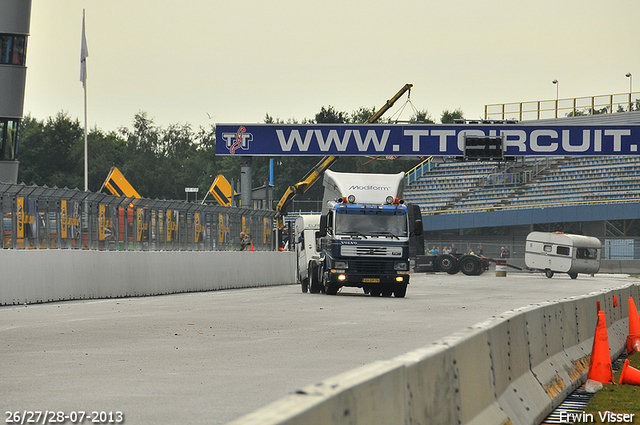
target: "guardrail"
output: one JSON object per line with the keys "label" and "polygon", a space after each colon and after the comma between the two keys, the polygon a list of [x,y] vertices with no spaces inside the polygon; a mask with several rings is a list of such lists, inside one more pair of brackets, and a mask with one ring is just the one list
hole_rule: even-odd
{"label": "guardrail", "polygon": [[495,104],[485,104],[484,119],[497,119],[504,120],[508,119],[527,120],[535,120],[555,118],[566,116],[575,116],[605,114],[620,112],[627,112],[640,109],[640,92],[631,92],[627,93],[568,98]]}
{"label": "guardrail", "polygon": [[424,160],[419,164],[407,172],[405,176],[405,186],[409,186],[409,185],[425,175],[439,164],[434,161],[434,157],[430,156]]}
{"label": "guardrail", "polygon": [[240,233],[244,232],[249,236],[255,250],[274,249],[273,211],[199,204],[182,201],[125,198],[99,193],[76,190],[9,184],[0,184],[0,209],[3,233],[0,247],[7,249],[81,249],[115,251],[120,250],[169,251],[198,250],[213,251],[240,250]]}
{"label": "guardrail", "polygon": [[575,389],[586,379],[597,320],[597,302],[605,313],[608,326],[608,338],[612,358],[617,357],[626,347],[628,307],[626,302],[614,305],[613,297],[625,301],[631,296],[637,300],[640,294],[640,285],[631,285],[554,303],[545,303],[507,312],[492,320],[482,323],[430,345],[388,361],[378,361],[307,387],[233,422],[229,425],[285,425],[320,423],[348,423],[354,425],[383,424],[469,424],[501,425],[507,423],[537,425]]}
{"label": "guardrail", "polygon": [[552,207],[568,206],[593,205],[628,203],[640,203],[640,198],[630,198],[628,199],[592,200],[590,201],[573,201],[546,203],[518,204],[519,205],[506,205],[486,207],[472,208],[448,209],[440,210],[422,211],[422,215],[431,215],[454,214],[483,212],[528,209],[540,209]]}

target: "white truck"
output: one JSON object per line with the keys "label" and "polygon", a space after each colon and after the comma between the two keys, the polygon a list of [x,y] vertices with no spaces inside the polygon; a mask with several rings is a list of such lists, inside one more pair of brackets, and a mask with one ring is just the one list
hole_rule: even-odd
{"label": "white truck", "polygon": [[566,273],[573,279],[577,279],[578,273],[591,274],[598,273],[600,266],[600,259],[602,252],[602,244],[598,238],[588,236],[562,233],[532,232],[526,237],[525,256],[525,263],[528,268],[536,270],[543,270],[547,278],[552,278],[555,273]]}
{"label": "white truck", "polygon": [[302,293],[312,292],[310,293],[320,293],[322,288],[318,285],[318,274],[317,269],[320,257],[317,246],[316,235],[319,229],[320,223],[320,214],[305,214],[297,217],[295,221],[294,231],[295,243],[295,248],[297,259],[297,268],[298,280],[301,284]]}
{"label": "white truck", "polygon": [[328,295],[335,295],[342,286],[359,287],[372,296],[389,296],[404,297],[409,283],[409,236],[422,234],[422,221],[418,218],[409,224],[408,208],[401,199],[404,186],[404,173],[392,174],[339,173],[327,170],[324,175],[324,187],[323,207],[318,234],[320,241],[320,254],[317,272],[319,288]]}

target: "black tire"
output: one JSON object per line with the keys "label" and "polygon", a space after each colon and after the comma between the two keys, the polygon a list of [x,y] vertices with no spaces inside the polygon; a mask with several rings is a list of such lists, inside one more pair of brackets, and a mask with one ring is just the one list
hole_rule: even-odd
{"label": "black tire", "polygon": [[549,269],[545,269],[545,276],[548,278],[552,278],[554,274],[554,272]]}
{"label": "black tire", "polygon": [[325,272],[326,268],[323,264],[321,271],[322,269],[321,278],[321,282],[322,286],[324,289],[325,294],[330,295],[336,295],[340,287],[336,284],[332,284],[330,280],[327,272]]}
{"label": "black tire", "polygon": [[393,295],[394,289],[391,285],[384,285],[382,289],[382,296],[385,297],[390,297]]}
{"label": "black tire", "polygon": [[404,298],[406,294],[407,288],[407,284],[405,283],[401,283],[403,284],[396,284],[394,291],[394,296],[397,298]]}
{"label": "black tire", "polygon": [[461,259],[459,263],[460,269],[464,274],[469,276],[474,275],[480,275],[480,265],[478,260],[470,256],[466,256]]}
{"label": "black tire", "polygon": [[437,270],[445,272],[449,274],[456,274],[459,269],[458,260],[453,256],[448,254],[444,254],[437,257],[436,262]]}
{"label": "black tire", "polygon": [[381,289],[378,287],[372,287],[370,291],[371,296],[375,297],[379,297],[381,294]]}
{"label": "black tire", "polygon": [[569,273],[570,278],[573,279],[577,279],[578,273]]}
{"label": "black tire", "polygon": [[309,284],[309,278],[304,278],[306,279],[302,279],[301,283],[301,287],[302,293],[306,293],[308,292]]}
{"label": "black tire", "polygon": [[320,293],[322,288],[320,284],[319,268],[316,263],[310,261],[309,265],[310,285],[309,289],[310,293]]}

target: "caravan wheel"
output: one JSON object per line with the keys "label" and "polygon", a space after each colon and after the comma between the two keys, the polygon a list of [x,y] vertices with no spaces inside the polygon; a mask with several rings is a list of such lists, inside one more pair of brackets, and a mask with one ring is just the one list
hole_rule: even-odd
{"label": "caravan wheel", "polygon": [[545,276],[548,278],[552,278],[554,274],[554,272],[549,269],[546,269],[545,272]]}
{"label": "caravan wheel", "polygon": [[570,278],[573,279],[577,279],[578,273],[569,273]]}

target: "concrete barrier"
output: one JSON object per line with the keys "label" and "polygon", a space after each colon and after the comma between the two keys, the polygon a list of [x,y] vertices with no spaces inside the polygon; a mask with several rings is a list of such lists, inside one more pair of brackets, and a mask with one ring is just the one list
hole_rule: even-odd
{"label": "concrete barrier", "polygon": [[269,286],[296,283],[295,254],[290,252],[248,251],[239,252],[213,251],[115,252],[72,250],[0,250],[0,257],[0,305],[48,302],[52,301],[141,296],[247,287]]}
{"label": "concrete barrier", "polygon": [[[625,349],[628,330],[628,297],[640,298],[640,284],[622,287],[554,303],[544,303],[506,312],[497,318],[481,323],[422,348],[385,362],[376,362],[305,388],[230,423],[234,425],[262,424],[267,425],[293,425],[315,423],[364,425],[373,423],[425,425],[429,424],[500,425],[507,423],[515,425],[538,425],[572,391],[586,379],[597,319],[597,301],[606,314],[611,358],[615,358]],[[614,306],[613,295],[617,297],[618,306]]]}

